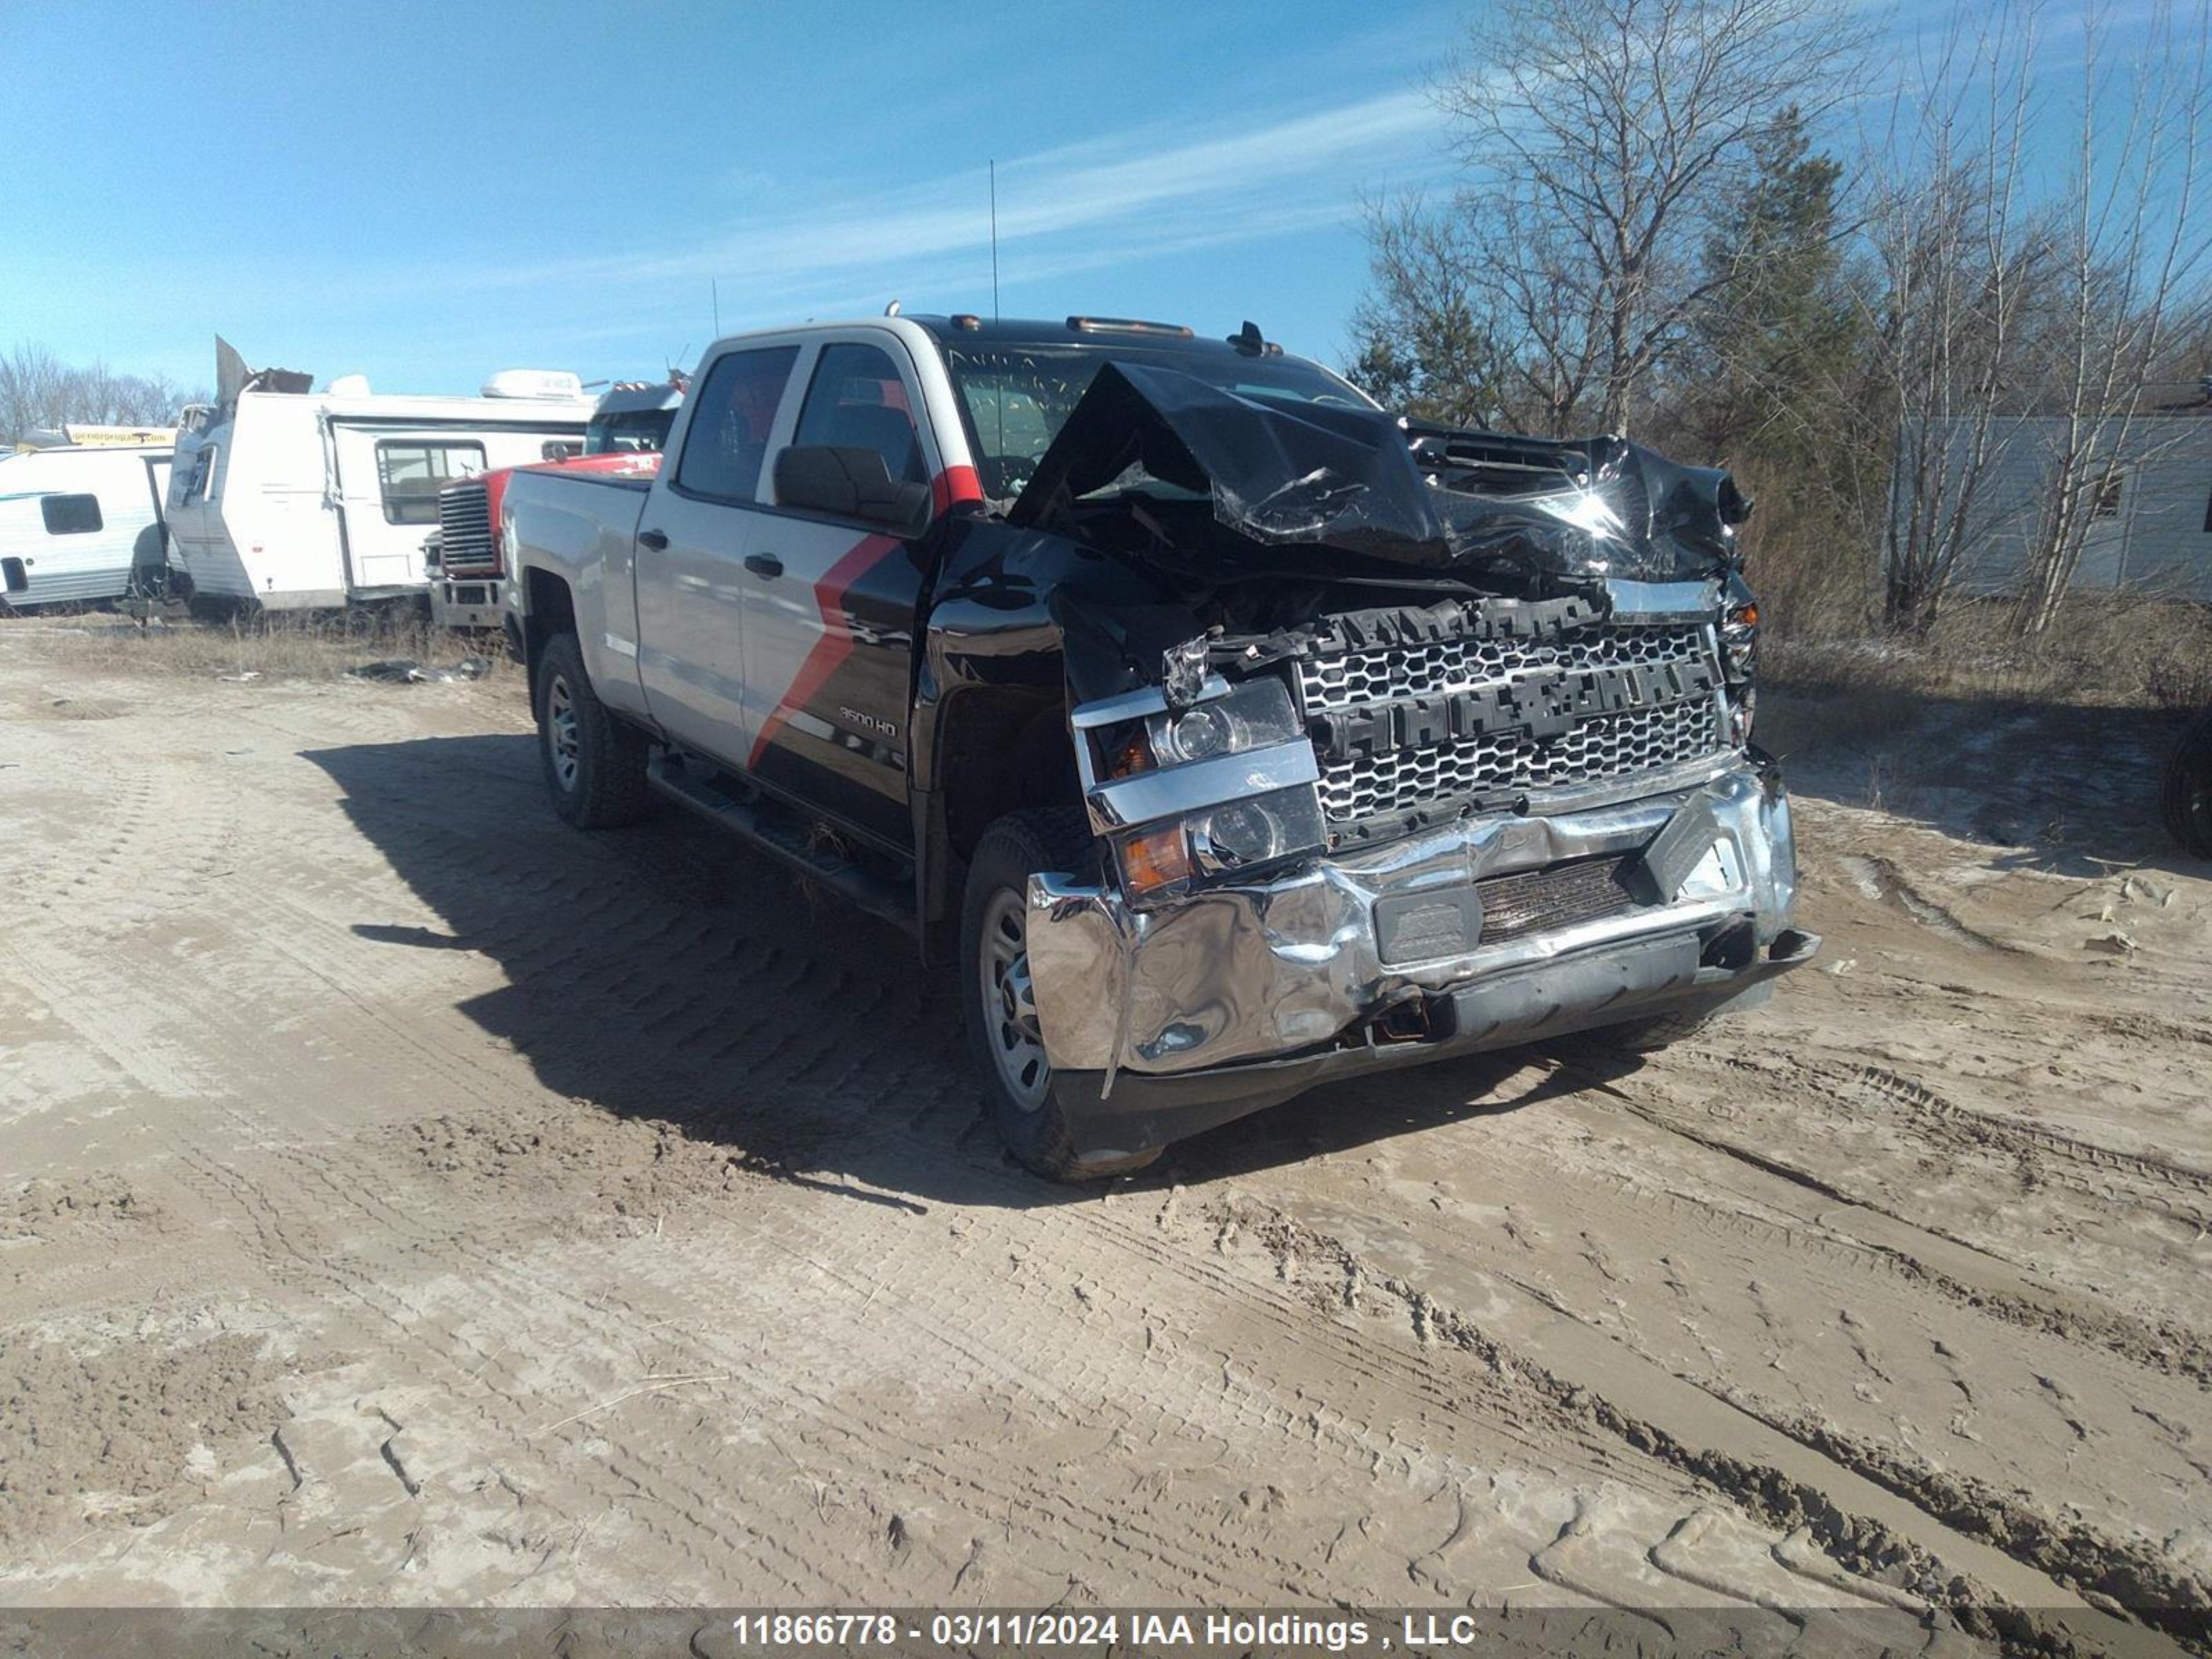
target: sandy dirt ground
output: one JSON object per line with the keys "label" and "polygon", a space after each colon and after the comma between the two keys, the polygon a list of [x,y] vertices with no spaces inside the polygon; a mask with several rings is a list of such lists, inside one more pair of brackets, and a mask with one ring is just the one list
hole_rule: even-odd
{"label": "sandy dirt ground", "polygon": [[1200,1139],[1103,1191],[1054,1189],[1003,1158],[965,1078],[951,999],[906,944],[676,814],[597,837],[561,826],[544,802],[519,679],[413,687],[162,675],[51,626],[0,623],[0,1603],[1300,1605],[1818,1607],[1838,1621],[1936,1599],[2012,1641],[2195,1643],[2212,1595],[2212,873],[2169,857],[2149,811],[2159,720],[1932,707],[1870,741],[1829,710],[1791,709],[1808,924],[1827,943],[1765,1011],[1639,1061],[1584,1042],[1328,1090]]}

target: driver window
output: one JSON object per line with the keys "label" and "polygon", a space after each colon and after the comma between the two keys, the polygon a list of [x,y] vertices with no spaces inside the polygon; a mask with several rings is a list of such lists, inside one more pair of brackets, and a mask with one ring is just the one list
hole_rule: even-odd
{"label": "driver window", "polygon": [[871,449],[881,454],[893,482],[927,483],[918,434],[909,409],[904,385],[890,356],[878,346],[836,343],[823,349],[793,441],[795,446],[831,446]]}

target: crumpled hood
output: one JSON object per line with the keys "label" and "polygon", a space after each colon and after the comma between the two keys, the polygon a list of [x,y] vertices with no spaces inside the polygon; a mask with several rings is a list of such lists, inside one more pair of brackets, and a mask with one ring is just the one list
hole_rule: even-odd
{"label": "crumpled hood", "polygon": [[[1683,466],[1621,438],[1559,442],[1407,426],[1394,416],[1366,409],[1246,398],[1173,370],[1114,362],[1099,370],[1008,514],[1015,525],[1056,525],[1077,501],[1135,468],[1158,480],[1211,498],[1218,521],[1255,544],[1319,545],[1384,563],[1458,572],[1498,562],[1578,581],[1607,576],[1656,581],[1708,577],[1730,562],[1734,526],[1750,508],[1724,471]],[[1479,469],[1470,453],[1502,450],[1534,461],[1518,470],[1539,481],[1502,494],[1450,487]]]}

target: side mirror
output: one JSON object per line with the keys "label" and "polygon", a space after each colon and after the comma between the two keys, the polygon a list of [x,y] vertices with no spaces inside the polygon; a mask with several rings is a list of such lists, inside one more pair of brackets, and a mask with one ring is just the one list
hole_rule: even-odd
{"label": "side mirror", "polygon": [[838,446],[792,446],[779,453],[773,470],[775,503],[904,529],[917,527],[930,498],[926,485],[893,480],[880,453],[870,448]]}

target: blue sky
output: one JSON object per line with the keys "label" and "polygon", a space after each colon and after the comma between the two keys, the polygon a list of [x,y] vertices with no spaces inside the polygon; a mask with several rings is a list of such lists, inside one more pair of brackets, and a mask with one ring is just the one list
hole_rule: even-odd
{"label": "blue sky", "polygon": [[657,372],[669,358],[695,357],[713,333],[710,282],[719,280],[723,331],[860,311],[990,308],[988,161],[998,159],[1001,302],[1008,315],[1091,311],[1171,318],[1226,334],[1251,315],[1273,337],[1333,355],[1364,273],[1357,192],[1434,170],[1436,119],[1413,82],[1442,45],[1408,14],[1344,3],[1031,5],[895,6],[343,3],[215,5],[10,4],[0,41],[15,161],[0,181],[0,347],[34,339],[64,356],[205,383],[218,331],[256,362],[369,377],[381,390],[469,390],[497,366],[574,368],[589,378]]}
{"label": "blue sky", "polygon": [[300,0],[198,6],[10,0],[0,33],[14,164],[0,175],[0,348],[35,340],[64,357],[208,384],[216,331],[256,362],[369,377],[383,391],[469,391],[496,367],[571,368],[592,380],[694,360],[714,332],[710,284],[719,283],[722,331],[813,316],[990,307],[987,161],[998,160],[1001,301],[1008,315],[1091,312],[1167,318],[1226,334],[1249,316],[1293,349],[1338,362],[1364,275],[1359,197],[1442,178],[1441,125],[1419,88],[1464,11],[1332,0],[1120,0],[1111,8],[1053,3],[749,5]]}

